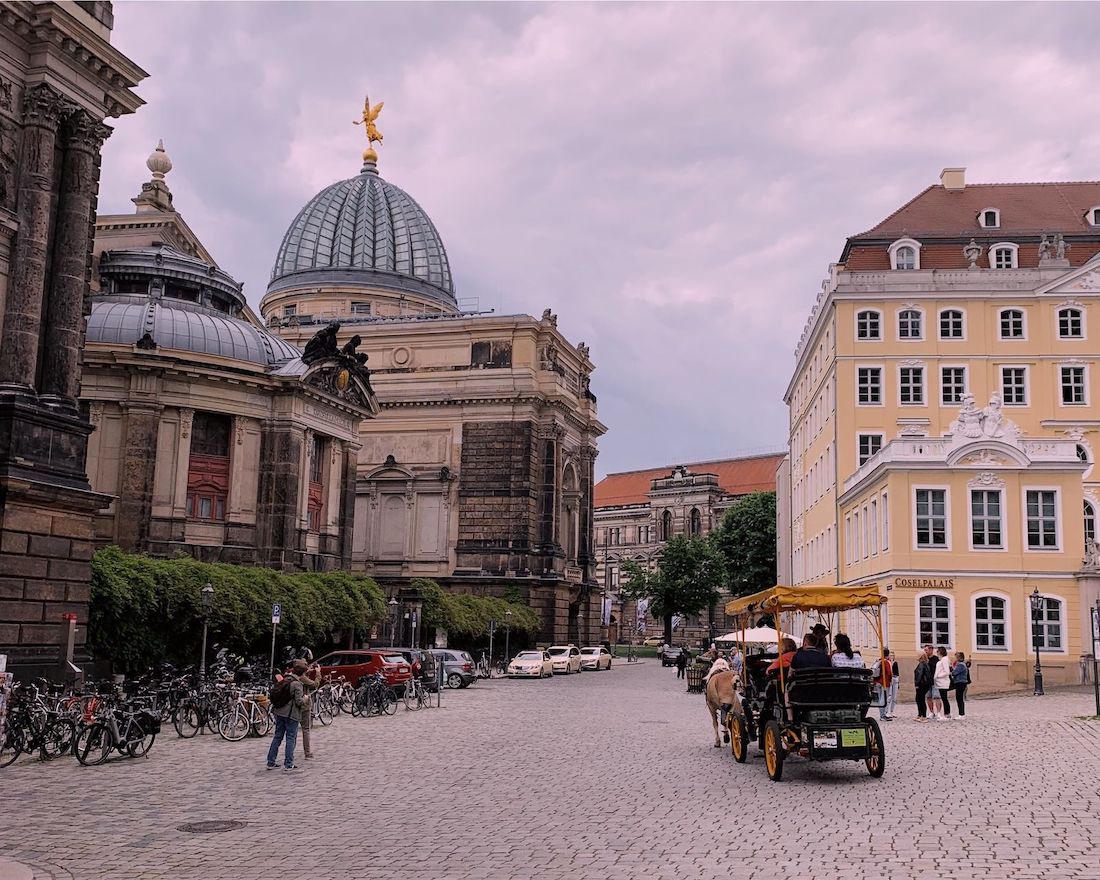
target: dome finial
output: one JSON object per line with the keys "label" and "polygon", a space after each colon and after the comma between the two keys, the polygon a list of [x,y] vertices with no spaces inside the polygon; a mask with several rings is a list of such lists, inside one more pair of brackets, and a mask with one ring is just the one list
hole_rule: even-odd
{"label": "dome finial", "polygon": [[360,118],[352,123],[358,125],[364,125],[369,147],[363,153],[364,165],[362,171],[375,171],[378,160],[378,153],[372,148],[375,142],[382,143],[383,135],[376,126],[375,122],[383,108],[385,102],[380,102],[372,108],[369,99],[369,95],[364,98],[364,107]]}
{"label": "dome finial", "polygon": [[147,159],[146,163],[147,167],[152,173],[153,179],[163,181],[166,174],[173,168],[173,163],[164,149],[163,140],[160,139],[156,148]]}

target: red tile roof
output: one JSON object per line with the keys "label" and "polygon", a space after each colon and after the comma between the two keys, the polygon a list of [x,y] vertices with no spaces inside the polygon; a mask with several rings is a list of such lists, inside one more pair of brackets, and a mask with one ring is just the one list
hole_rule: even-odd
{"label": "red tile roof", "polygon": [[[1010,239],[1018,234],[1039,235],[1043,233],[1084,234],[1098,235],[1100,229],[1087,222],[1086,213],[1092,208],[1100,206],[1100,181],[1085,182],[970,184],[959,190],[947,190],[941,185],[930,186],[870,230],[852,237],[849,241],[867,238],[895,240],[906,235],[914,238],[944,236],[1004,237]],[[1001,225],[996,229],[986,229],[978,225],[978,213],[987,208],[999,209]]]}
{"label": "red tile roof", "polygon": [[[723,491],[731,495],[741,495],[759,491],[776,491],[775,473],[786,454],[780,453],[734,459],[692,463],[685,465],[694,474],[711,473],[717,475],[719,484]],[[597,508],[647,503],[652,479],[670,477],[673,467],[667,467],[610,474],[595,485],[594,504]]]}

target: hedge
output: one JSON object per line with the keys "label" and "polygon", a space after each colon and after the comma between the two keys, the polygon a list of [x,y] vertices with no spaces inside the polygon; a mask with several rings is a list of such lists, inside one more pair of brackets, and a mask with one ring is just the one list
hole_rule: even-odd
{"label": "hedge", "polygon": [[214,587],[214,603],[209,622],[210,644],[218,643],[242,655],[265,654],[270,646],[272,603],[279,602],[283,607],[279,643],[311,646],[316,651],[330,645],[334,634],[352,627],[363,632],[385,618],[386,607],[381,590],[371,578],[340,572],[291,574],[265,568],[196,561],[190,558],[161,559],[127,553],[116,547],[106,547],[93,555],[88,645],[95,655],[131,672],[163,661],[195,663],[201,641],[202,617],[201,589],[208,582]]}
{"label": "hedge", "polygon": [[[445,591],[434,581],[429,579],[414,579],[410,585],[423,596],[423,622],[425,626],[446,630],[449,636],[479,637],[488,635],[490,621],[496,621],[498,628],[502,628],[507,624],[511,630],[533,634],[540,629],[540,620],[537,614],[517,597],[511,600],[492,597],[483,597],[466,594],[452,594]],[[505,614],[510,611],[511,617]]]}

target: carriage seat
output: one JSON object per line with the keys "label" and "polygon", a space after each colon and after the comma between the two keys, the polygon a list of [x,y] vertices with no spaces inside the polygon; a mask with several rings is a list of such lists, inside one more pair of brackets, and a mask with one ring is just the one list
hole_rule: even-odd
{"label": "carriage seat", "polygon": [[872,698],[872,671],[867,669],[823,668],[804,668],[791,671],[786,690],[787,700],[792,707],[804,707],[846,705],[869,705]]}

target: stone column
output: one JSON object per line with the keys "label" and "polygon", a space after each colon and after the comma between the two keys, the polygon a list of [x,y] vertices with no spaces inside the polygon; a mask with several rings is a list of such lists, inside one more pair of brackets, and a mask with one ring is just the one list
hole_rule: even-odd
{"label": "stone column", "polygon": [[142,403],[126,402],[125,434],[117,503],[116,534],[117,543],[122,549],[132,552],[147,552],[160,418],[162,407]]}
{"label": "stone column", "polygon": [[84,318],[88,289],[88,261],[91,248],[92,225],[88,222],[95,212],[98,187],[98,157],[103,141],[111,132],[110,128],[99,123],[83,110],[78,110],[68,116],[63,127],[64,155],[52,261],[51,287],[46,309],[45,338],[39,391],[53,403],[74,410],[80,389],[80,357],[84,334]]}
{"label": "stone column", "polygon": [[43,83],[25,92],[23,111],[24,120],[23,143],[18,186],[18,212],[19,226],[3,322],[4,336],[0,343],[0,390],[34,394],[54,192],[55,163],[54,158],[58,123],[65,106],[64,100],[55,90]]}
{"label": "stone column", "polygon": [[340,537],[340,558],[341,568],[346,571],[351,569],[354,534],[356,525],[355,518],[355,507],[357,483],[359,444],[344,441],[343,450],[342,473],[339,474],[340,483],[339,487],[340,495],[338,533]]}

